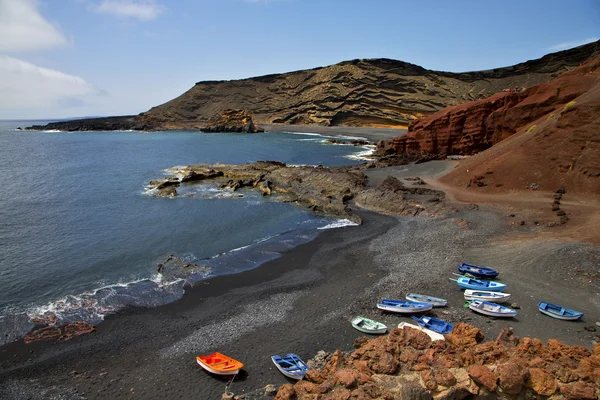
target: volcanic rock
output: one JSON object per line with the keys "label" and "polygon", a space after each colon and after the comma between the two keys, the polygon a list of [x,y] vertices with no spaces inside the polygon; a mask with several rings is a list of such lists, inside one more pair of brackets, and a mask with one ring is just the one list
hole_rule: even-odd
{"label": "volcanic rock", "polygon": [[64,341],[72,339],[73,337],[88,333],[95,331],[95,327],[89,323],[81,322],[73,322],[59,327],[53,326],[49,326],[38,329],[30,333],[23,339],[26,344],[36,341],[45,340],[55,340]]}
{"label": "volcanic rock", "polygon": [[[442,178],[442,182],[457,187],[466,187],[473,178],[491,170],[494,174],[486,178],[486,186],[470,184],[471,189],[489,192],[520,190],[531,182],[536,182],[541,188],[562,187],[556,194],[562,194],[568,185],[570,193],[587,194],[600,194],[600,140],[600,56],[561,75],[553,81],[535,86],[519,93],[500,93],[487,99],[447,109],[415,124],[405,137],[398,138],[391,144],[400,151],[421,152],[438,151],[445,154],[478,154],[461,161],[460,165]],[[466,118],[465,123],[458,123],[462,115]]]}
{"label": "volcanic rock", "polygon": [[218,117],[214,119],[206,126],[200,129],[203,132],[224,132],[247,133],[252,133],[263,132],[265,131],[255,125],[250,114],[244,110],[235,110],[229,109],[222,112]]}
{"label": "volcanic rock", "polygon": [[339,398],[382,399],[412,398],[427,399],[445,399],[468,398],[479,395],[483,398],[539,398],[559,393],[566,399],[593,399],[600,389],[600,343],[592,351],[580,346],[568,346],[556,340],[549,340],[547,345],[536,339],[515,337],[511,329],[503,329],[496,341],[476,343],[481,339],[479,330],[467,324],[459,324],[452,332],[451,340],[431,342],[428,336],[421,331],[409,328],[392,330],[387,338],[383,336],[372,339],[363,337],[356,340],[354,352],[345,358],[339,349],[322,370],[311,369],[304,380],[294,385],[282,385],[277,397],[282,399]]}
{"label": "volcanic rock", "polygon": [[[508,67],[484,71],[457,73],[433,71],[405,62],[387,59],[359,59],[319,68],[231,81],[201,81],[179,97],[149,110],[127,122],[131,117],[111,117],[125,119],[119,124],[102,126],[104,119],[97,119],[102,130],[125,129],[154,130],[185,129],[201,129],[214,117],[231,108],[246,110],[253,115],[256,123],[340,126],[406,127],[410,122],[436,112],[446,107],[484,98],[508,88],[528,87],[551,80],[558,74],[579,65],[600,52],[600,41]],[[78,120],[41,127],[35,129],[84,130],[90,120]],[[504,95],[519,95],[521,92],[508,92]]]}
{"label": "volcanic rock", "polygon": [[163,260],[157,264],[157,272],[161,274],[165,280],[171,281],[177,278],[187,278],[191,274],[199,272],[206,272],[210,270],[210,267],[202,266],[193,263],[185,260],[183,258],[170,254]]}

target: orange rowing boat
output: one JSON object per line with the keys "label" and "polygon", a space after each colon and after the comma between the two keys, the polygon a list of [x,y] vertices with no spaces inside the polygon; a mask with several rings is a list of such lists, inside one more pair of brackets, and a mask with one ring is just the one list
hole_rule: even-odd
{"label": "orange rowing boat", "polygon": [[243,363],[234,359],[217,352],[216,352],[209,355],[196,357],[197,363],[206,370],[214,374],[223,375],[230,375],[237,374],[242,367],[243,369]]}

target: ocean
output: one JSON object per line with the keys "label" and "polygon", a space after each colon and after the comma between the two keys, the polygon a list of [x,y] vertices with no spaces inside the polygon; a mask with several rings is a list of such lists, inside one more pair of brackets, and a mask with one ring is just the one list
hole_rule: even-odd
{"label": "ocean", "polygon": [[[238,192],[244,197],[233,197],[230,193],[216,190],[216,184],[199,184],[182,187],[183,195],[176,198],[159,198],[148,195],[146,186],[150,180],[167,176],[170,167],[199,163],[245,163],[260,160],[275,160],[297,165],[343,165],[355,163],[370,148],[325,144],[323,135],[277,132],[254,134],[206,134],[195,132],[77,132],[19,131],[14,128],[31,125],[34,121],[0,121],[0,289],[0,344],[17,340],[39,323],[59,323],[84,321],[96,324],[109,314],[129,306],[157,306],[179,299],[183,294],[185,285],[219,275],[236,273],[253,268],[302,243],[312,240],[320,230],[349,225],[349,221],[338,221],[315,215],[290,204],[283,204],[249,190]],[[174,254],[187,262],[210,267],[183,279],[166,279],[157,272],[157,265],[170,254]]]}

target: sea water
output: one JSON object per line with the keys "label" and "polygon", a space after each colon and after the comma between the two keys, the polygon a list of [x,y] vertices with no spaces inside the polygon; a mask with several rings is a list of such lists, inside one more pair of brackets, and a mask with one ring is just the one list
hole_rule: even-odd
{"label": "sea water", "polygon": [[[0,344],[18,339],[38,323],[61,323],[81,320],[96,324],[107,315],[128,306],[157,306],[181,298],[186,284],[218,275],[236,273],[250,269],[276,257],[282,252],[313,239],[320,230],[347,225],[349,221],[336,221],[312,214],[293,205],[263,198],[250,190],[241,192],[243,197],[231,196],[210,185],[190,185],[186,194],[175,198],[158,198],[147,194],[147,185],[150,180],[167,176],[174,166],[196,163],[245,163],[260,160],[275,160],[297,165],[342,165],[355,163],[369,148],[324,144],[324,138],[318,135],[277,132],[253,134],[206,134],[188,131],[143,133],[139,132],[83,132],[19,131],[16,127],[31,125],[34,121],[0,121]],[[190,262],[210,267],[185,279],[164,279],[157,271],[157,264],[170,254],[174,254]]]}

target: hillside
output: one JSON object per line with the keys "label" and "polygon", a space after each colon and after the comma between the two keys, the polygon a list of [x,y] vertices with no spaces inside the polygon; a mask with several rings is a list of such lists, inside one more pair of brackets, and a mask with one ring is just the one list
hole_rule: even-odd
{"label": "hillside", "polygon": [[[405,62],[387,59],[364,59],[348,61],[325,67],[230,81],[210,81],[198,82],[189,90],[180,96],[139,115],[135,120],[123,119],[124,128],[144,130],[159,129],[199,129],[227,109],[246,109],[258,124],[271,124],[340,126],[405,127],[412,121],[434,113],[446,107],[484,98],[508,88],[525,88],[551,80],[561,73],[579,65],[594,56],[600,54],[600,41],[572,49],[550,54],[538,59],[507,67],[475,72],[457,73],[433,71]],[[47,126],[48,129],[61,129],[61,123]],[[78,130],[71,124],[68,130]],[[81,131],[86,129],[81,122]]]}
{"label": "hillside", "polygon": [[537,85],[519,93],[500,93],[485,99],[447,108],[410,126],[408,134],[395,139],[390,143],[380,145],[380,152],[407,154],[475,155],[461,162],[459,166],[441,181],[457,187],[471,187],[481,192],[503,192],[522,189],[534,183],[544,190],[553,190],[566,185],[571,193],[576,192],[584,194],[600,193],[600,77],[600,56],[585,64],[563,74],[553,81]]}
{"label": "hillside", "polygon": [[347,61],[327,67],[232,81],[213,81],[199,82],[184,94],[143,114],[143,118],[167,127],[174,123],[204,124],[206,120],[228,108],[245,109],[251,113],[257,123],[273,123],[333,126],[337,125],[358,126],[404,126],[419,117],[433,113],[446,107],[489,96],[506,88],[517,87],[528,87],[550,80],[571,67],[579,65],[594,54],[600,54],[600,41],[580,47],[548,55],[540,59],[523,63],[510,67],[467,73],[452,73],[433,71],[408,63],[387,59],[368,59]]}

